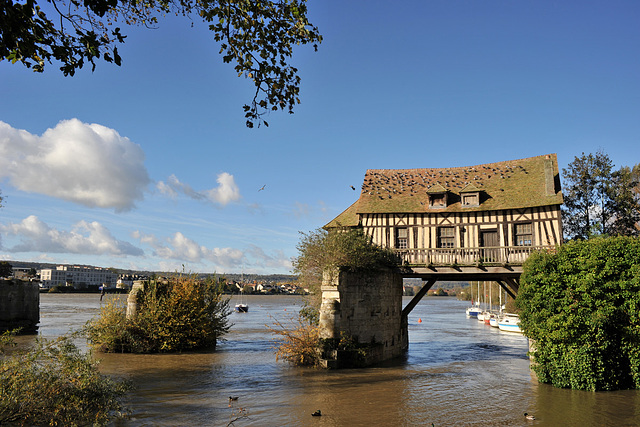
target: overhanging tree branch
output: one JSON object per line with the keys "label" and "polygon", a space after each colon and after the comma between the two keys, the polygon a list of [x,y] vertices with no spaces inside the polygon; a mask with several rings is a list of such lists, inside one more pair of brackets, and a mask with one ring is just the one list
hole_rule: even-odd
{"label": "overhanging tree branch", "polygon": [[[115,23],[151,27],[159,22],[159,18],[168,13],[189,17],[196,15],[209,24],[209,28],[214,34],[214,40],[220,43],[224,63],[235,63],[234,68],[239,75],[252,80],[256,89],[252,99],[244,108],[247,127],[268,123],[262,119],[267,112],[287,109],[291,114],[295,105],[300,103],[299,90],[301,81],[297,69],[290,64],[294,45],[313,44],[315,51],[323,39],[317,28],[308,22],[306,0],[149,0],[144,2],[137,0],[72,0],[50,1],[60,21],[56,25],[38,5],[37,0],[26,0],[22,3],[11,0],[0,0],[0,60],[19,62],[37,72],[43,72],[47,62],[60,61],[63,74],[72,76],[88,62],[94,70],[99,59],[121,65],[121,60],[116,45],[125,41],[119,27],[109,31],[109,27]],[[65,32],[65,21],[74,29],[71,33]]]}

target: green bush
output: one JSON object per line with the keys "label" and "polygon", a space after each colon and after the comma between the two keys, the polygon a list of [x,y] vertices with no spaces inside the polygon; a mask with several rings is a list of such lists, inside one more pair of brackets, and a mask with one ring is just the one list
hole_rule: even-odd
{"label": "green bush", "polygon": [[557,253],[536,253],[531,255],[525,264],[516,303],[520,311],[520,325],[525,335],[535,342],[533,369],[541,382],[550,383],[558,387],[588,390],[640,389],[640,238],[616,237],[571,242],[559,248]]}
{"label": "green bush", "polygon": [[[119,400],[131,387],[130,383],[113,379],[99,373],[96,363],[88,353],[82,353],[73,343],[71,337],[62,337],[55,340],[37,339],[33,348],[4,355],[0,360],[0,425],[62,425],[67,426],[90,425],[105,425],[114,419],[124,415],[123,408]],[[13,343],[5,335],[0,343],[0,348]]]}
{"label": "green bush", "polygon": [[350,271],[368,271],[388,267],[393,267],[399,265],[399,260],[392,250],[378,246],[372,242],[372,238],[364,232],[362,228],[342,228],[329,230],[320,229],[307,233],[301,233],[302,236],[297,246],[299,256],[293,259],[293,271],[298,277],[298,283],[303,287],[310,289],[315,297],[311,296],[309,305],[317,309],[320,305],[320,287],[324,272],[333,272],[339,269]]}
{"label": "green bush", "polygon": [[153,353],[215,348],[217,341],[229,330],[228,319],[230,312],[228,299],[223,298],[221,286],[211,281],[202,282],[188,276],[181,276],[170,280],[166,283],[152,281],[146,284],[144,290],[137,293],[137,315],[127,319],[125,304],[116,302],[103,305],[99,317],[90,321],[85,328],[89,341],[101,351],[110,352]]}

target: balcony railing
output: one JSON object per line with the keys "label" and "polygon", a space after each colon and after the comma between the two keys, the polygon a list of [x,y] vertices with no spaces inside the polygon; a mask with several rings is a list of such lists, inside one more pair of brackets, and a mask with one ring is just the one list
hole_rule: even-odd
{"label": "balcony railing", "polygon": [[459,265],[500,264],[521,265],[533,251],[555,249],[555,247],[549,246],[502,246],[500,247],[481,247],[459,248],[429,248],[399,249],[395,250],[398,255],[401,259],[403,264],[412,265]]}

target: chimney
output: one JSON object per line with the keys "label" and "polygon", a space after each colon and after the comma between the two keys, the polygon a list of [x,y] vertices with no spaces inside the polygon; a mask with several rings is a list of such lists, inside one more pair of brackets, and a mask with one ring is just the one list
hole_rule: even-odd
{"label": "chimney", "polygon": [[546,155],[544,161],[545,184],[546,188],[546,196],[554,196],[556,193],[555,188],[554,177],[554,173],[553,162],[550,155]]}

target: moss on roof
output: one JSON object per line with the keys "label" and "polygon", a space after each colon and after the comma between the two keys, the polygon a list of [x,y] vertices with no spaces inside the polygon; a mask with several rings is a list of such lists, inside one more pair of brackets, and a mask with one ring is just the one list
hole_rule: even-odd
{"label": "moss on roof", "polygon": [[330,222],[323,227],[324,228],[354,227],[359,225],[359,217],[356,211],[357,200],[344,211]]}
{"label": "moss on roof", "polygon": [[[466,167],[411,169],[373,169],[366,172],[359,199],[325,227],[358,225],[359,219],[358,214],[377,213],[465,212],[510,209],[541,206],[560,205],[563,201],[560,185],[559,172],[556,153],[528,158]],[[429,208],[428,193],[441,188],[446,189],[448,195],[446,207]],[[474,190],[480,191],[480,206],[462,207],[460,193]],[[552,171],[553,182],[547,187],[545,169],[545,162]]]}
{"label": "moss on roof", "polygon": [[463,188],[458,192],[462,193],[466,193],[477,192],[481,191],[481,188],[478,187],[472,183],[469,183]]}

